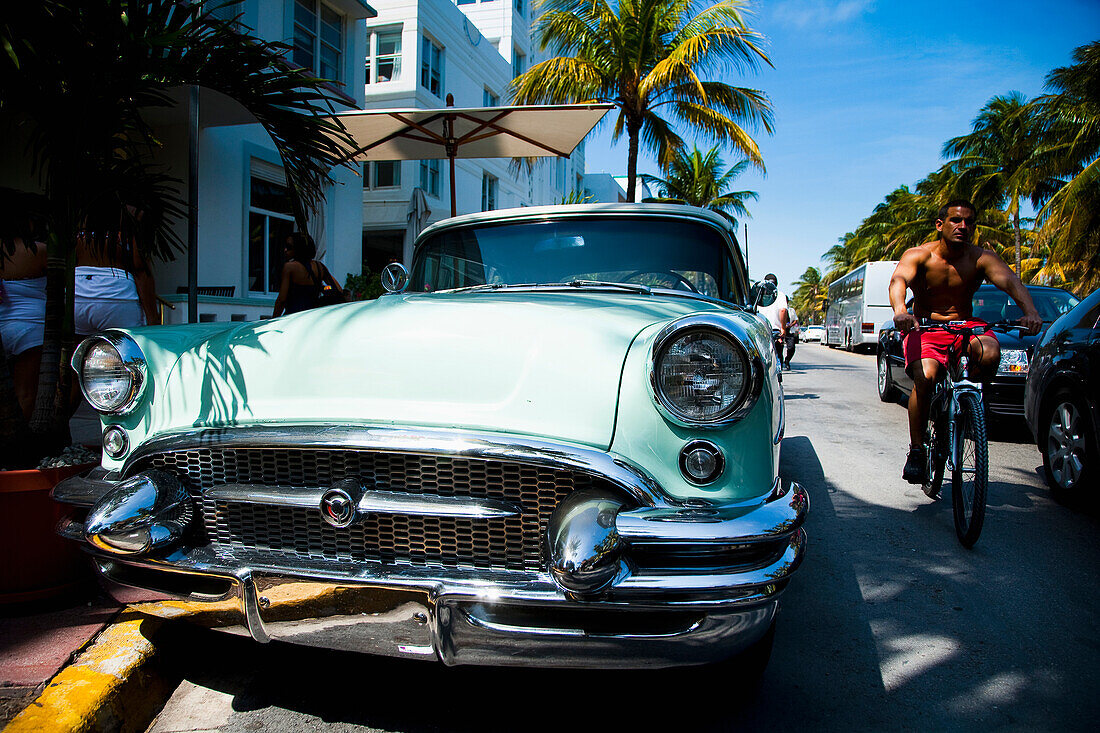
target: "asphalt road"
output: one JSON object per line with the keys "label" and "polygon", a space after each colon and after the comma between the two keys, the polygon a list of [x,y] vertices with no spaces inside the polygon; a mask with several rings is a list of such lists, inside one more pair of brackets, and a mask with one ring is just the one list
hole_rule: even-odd
{"label": "asphalt road", "polygon": [[955,541],[949,499],[933,502],[899,478],[907,443],[905,408],[877,400],[873,357],[801,344],[785,380],[788,423],[782,453],[781,474],[806,486],[811,499],[808,557],[784,596],[773,656],[759,688],[749,691],[728,667],[642,672],[596,672],[462,668],[267,644],[179,627],[163,642],[162,661],[184,679],[151,730],[163,733],[200,730],[495,731],[583,729],[609,724],[620,730],[737,730],[741,729],[878,730],[1093,730],[1100,715],[1098,618],[1100,534],[1097,512],[1054,504],[1042,480],[1040,456],[1022,426],[998,424],[990,447],[991,487],[985,529],[977,546],[968,552]]}

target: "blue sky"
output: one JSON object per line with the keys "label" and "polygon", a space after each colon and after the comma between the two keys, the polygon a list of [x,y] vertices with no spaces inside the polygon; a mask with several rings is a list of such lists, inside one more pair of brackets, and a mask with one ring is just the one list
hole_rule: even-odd
{"label": "blue sky", "polygon": [[[784,290],[810,266],[824,267],[819,257],[845,233],[854,229],[890,191],[902,184],[911,186],[942,164],[940,152],[946,139],[966,133],[980,108],[993,96],[1017,90],[1030,97],[1042,93],[1046,75],[1054,68],[1070,64],[1073,48],[1100,39],[1100,0],[1021,0],[934,2],[922,0],[755,0],[750,25],[768,37],[767,50],[774,66],[747,78],[725,77],[728,83],[762,89],[772,99],[777,127],[774,136],[757,135],[768,173],[746,173],[735,187],[759,192],[759,201],[750,203],[751,219],[747,220],[750,268],[754,280],[775,271]],[[586,143],[586,171],[626,175],[626,136],[613,145],[610,124],[604,123]],[[658,173],[652,156],[642,155],[639,171]],[[701,150],[713,144],[700,140]],[[727,151],[727,163],[737,159]]]}

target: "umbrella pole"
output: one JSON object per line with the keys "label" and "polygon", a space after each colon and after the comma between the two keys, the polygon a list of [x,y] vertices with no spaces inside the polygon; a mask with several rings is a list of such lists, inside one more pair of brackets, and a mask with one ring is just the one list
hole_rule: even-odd
{"label": "umbrella pole", "polygon": [[452,154],[449,158],[450,193],[451,205],[451,217],[457,216],[457,214],[455,180],[456,176],[455,165],[456,167],[455,158]]}

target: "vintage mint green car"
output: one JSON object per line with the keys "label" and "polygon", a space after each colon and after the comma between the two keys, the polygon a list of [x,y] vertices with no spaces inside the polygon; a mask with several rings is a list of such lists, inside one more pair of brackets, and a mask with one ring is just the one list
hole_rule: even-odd
{"label": "vintage mint green car", "polygon": [[777,476],[784,404],[768,326],[753,310],[775,298],[771,285],[751,290],[730,223],[718,214],[684,206],[630,204],[529,208],[462,216],[434,224],[418,237],[411,273],[394,264],[385,273],[391,292],[373,301],[332,306],[265,321],[108,331],[84,341],[73,360],[85,395],[103,417],[103,466],[57,487],[54,498],[74,508],[60,532],[82,543],[115,596],[144,612],[270,640],[463,664],[641,667],[707,663],[733,657],[762,671],[770,649],[779,596],[804,557],[807,498],[802,488]]}

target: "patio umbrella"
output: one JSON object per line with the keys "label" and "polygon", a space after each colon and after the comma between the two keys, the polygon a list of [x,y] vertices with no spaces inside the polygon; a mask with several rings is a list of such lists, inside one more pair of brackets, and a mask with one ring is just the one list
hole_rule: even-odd
{"label": "patio umbrella", "polygon": [[470,108],[454,108],[452,95],[447,95],[448,107],[432,109],[402,109],[351,111],[336,115],[357,143],[357,148],[347,157],[357,161],[448,159],[450,167],[451,199],[451,216],[456,215],[455,159],[539,157],[551,156],[568,157],[584,137],[614,105],[606,104],[550,105]]}
{"label": "patio umbrella", "polygon": [[403,240],[402,263],[411,268],[412,263],[413,245],[416,238],[425,226],[431,213],[424,192],[421,188],[415,187],[409,203],[407,216],[408,221]]}

